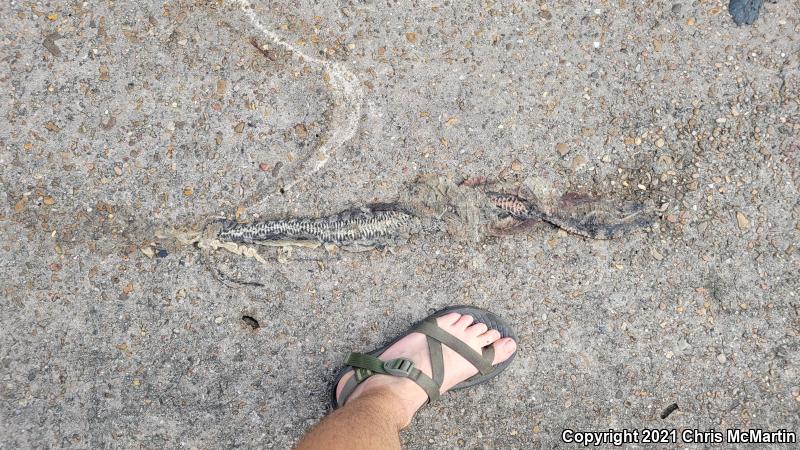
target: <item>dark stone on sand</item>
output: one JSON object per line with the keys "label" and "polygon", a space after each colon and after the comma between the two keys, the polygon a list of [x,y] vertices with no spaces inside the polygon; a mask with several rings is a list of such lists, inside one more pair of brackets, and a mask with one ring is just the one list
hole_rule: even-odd
{"label": "dark stone on sand", "polygon": [[729,7],[729,12],[737,25],[751,25],[758,17],[760,9],[763,4],[763,0],[730,0]]}

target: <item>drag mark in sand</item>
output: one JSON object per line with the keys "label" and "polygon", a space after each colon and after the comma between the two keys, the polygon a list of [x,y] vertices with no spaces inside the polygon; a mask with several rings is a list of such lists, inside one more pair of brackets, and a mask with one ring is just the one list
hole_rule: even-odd
{"label": "drag mark in sand", "polygon": [[[316,150],[315,161],[311,164],[311,155],[305,156],[300,162],[297,170],[290,181],[282,188],[287,191],[300,181],[301,177],[312,175],[321,170],[337,150],[354,136],[360,122],[361,110],[364,95],[357,77],[341,63],[328,61],[308,55],[282,38],[263,24],[256,15],[253,5],[247,0],[236,0],[251,23],[263,36],[277,45],[295,54],[303,60],[320,66],[324,69],[332,97],[333,103],[332,119],[330,125],[330,130],[323,141]],[[252,206],[259,206],[266,196],[262,196],[262,200]]]}

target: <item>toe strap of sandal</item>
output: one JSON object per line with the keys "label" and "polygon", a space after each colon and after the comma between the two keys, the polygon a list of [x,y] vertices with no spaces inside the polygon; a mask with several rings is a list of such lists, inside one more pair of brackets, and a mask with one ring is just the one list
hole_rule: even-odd
{"label": "toe strap of sandal", "polygon": [[438,379],[441,375],[437,374],[436,366],[442,363],[436,364],[436,360],[442,361],[441,344],[445,345],[453,350],[477,368],[480,374],[485,375],[492,372],[496,368],[492,364],[494,357],[494,350],[492,346],[488,346],[484,348],[482,354],[477,352],[467,344],[438,326],[435,320],[425,320],[418,325],[415,330],[428,336],[429,350],[430,350],[434,377]]}
{"label": "toe strap of sandal", "polygon": [[380,374],[407,378],[415,382],[426,392],[429,402],[434,402],[439,398],[441,385],[415,367],[414,362],[406,358],[399,358],[383,361],[376,357],[368,354],[353,352],[348,355],[345,361],[346,365],[353,367],[355,374],[345,384],[338,398],[347,399],[359,384],[373,375]]}

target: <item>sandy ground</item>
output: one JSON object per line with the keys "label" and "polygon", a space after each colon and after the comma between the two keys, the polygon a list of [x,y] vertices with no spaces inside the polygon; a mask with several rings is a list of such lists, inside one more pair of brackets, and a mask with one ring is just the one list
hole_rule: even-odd
{"label": "sandy ground", "polygon": [[[251,12],[261,30],[236,2],[2,2],[0,129],[0,448],[173,448],[288,447],[326,412],[330,382],[347,350],[368,350],[414,321],[447,304],[469,303],[493,310],[512,323],[520,337],[518,357],[508,372],[489,385],[450,396],[422,412],[401,438],[408,448],[561,448],[561,430],[783,428],[800,433],[800,207],[798,191],[800,172],[800,7],[796,0],[767,3],[753,26],[735,27],[722,3],[712,1],[524,2],[259,2]],[[433,235],[389,252],[263,251],[268,264],[215,252],[206,264],[197,249],[155,239],[160,228],[201,225],[218,216],[242,219],[328,214],[358,204],[397,198],[407,182],[422,173],[513,178],[548,193],[589,192],[613,202],[633,200],[650,206],[658,219],[654,227],[613,241],[591,241],[541,225],[520,236],[466,241]],[[262,288],[226,284],[213,278],[209,266],[267,285]],[[663,420],[660,413],[674,402],[680,409]],[[256,330],[241,319],[245,315],[259,321]]]}

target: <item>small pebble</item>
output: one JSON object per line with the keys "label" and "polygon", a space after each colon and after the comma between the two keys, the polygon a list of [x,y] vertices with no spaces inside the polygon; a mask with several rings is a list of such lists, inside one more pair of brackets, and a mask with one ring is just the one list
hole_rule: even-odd
{"label": "small pebble", "polygon": [[663,260],[663,255],[662,255],[655,249],[651,249],[650,253],[653,258],[660,261]]}
{"label": "small pebble", "polygon": [[748,229],[749,227],[749,221],[747,217],[741,212],[737,211],[736,214],[736,218],[738,226],[743,231]]}
{"label": "small pebble", "polygon": [[738,25],[750,25],[758,18],[760,10],[763,4],[763,0],[730,0],[728,9],[733,21]]}
{"label": "small pebble", "polygon": [[577,170],[584,166],[587,162],[587,160],[584,156],[580,155],[578,155],[573,158],[572,163],[571,165],[573,170]]}

